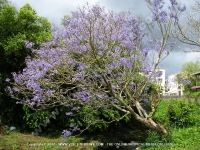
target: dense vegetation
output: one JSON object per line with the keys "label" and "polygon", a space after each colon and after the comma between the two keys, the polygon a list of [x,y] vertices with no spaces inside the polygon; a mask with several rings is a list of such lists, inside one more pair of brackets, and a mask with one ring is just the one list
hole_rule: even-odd
{"label": "dense vegetation", "polygon": [[195,89],[191,89],[191,87],[200,85],[199,79],[199,75],[194,75],[192,74],[200,72],[200,62],[198,61],[194,62],[185,62],[182,66],[181,71],[178,76],[178,78],[179,84],[183,78],[184,79],[185,79],[189,81],[189,84],[183,84],[184,88],[184,95],[188,97],[192,97],[195,98],[196,103],[199,103],[200,101],[199,96],[200,98],[200,91]]}
{"label": "dense vegetation", "polygon": [[[32,134],[23,134],[19,133],[19,130],[15,131],[10,131],[8,127],[4,132],[4,137],[0,137],[0,147],[11,149],[27,149],[28,147],[27,143],[31,144],[38,143],[55,143],[54,147],[50,145],[48,146],[34,146],[35,149],[46,149],[51,150],[55,149],[57,150],[67,148],[75,149],[79,148],[92,150],[98,148],[95,146],[67,146],[57,144],[59,143],[98,143],[96,142],[105,143],[103,149],[116,149],[116,146],[106,146],[106,143],[131,143],[131,140],[135,142],[136,146],[128,146],[120,147],[120,149],[133,149],[133,147],[140,147],[140,149],[155,150],[161,150],[175,149],[179,150],[183,149],[183,148],[187,150],[192,149],[198,149],[200,141],[200,110],[199,106],[195,105],[192,99],[189,101],[186,99],[172,99],[168,100],[163,100],[160,105],[155,114],[154,119],[159,122],[166,125],[169,131],[170,131],[170,135],[164,138],[155,132],[148,130],[143,130],[146,129],[136,122],[121,122],[117,125],[113,124],[109,128],[102,130],[104,131],[87,132],[79,136],[71,136],[66,139],[60,138],[60,131],[56,129],[54,125],[52,129],[47,127],[43,131],[41,136],[35,136]],[[143,146],[138,144],[143,142]],[[180,109],[181,106],[184,109]],[[52,122],[50,125],[56,122]]]}
{"label": "dense vegetation", "polygon": [[26,48],[26,41],[35,42],[35,48],[38,48],[41,43],[50,40],[51,36],[51,24],[46,20],[48,19],[38,16],[36,12],[29,4],[25,4],[19,11],[14,6],[10,4],[6,1],[0,0],[1,7],[0,14],[0,58],[1,56],[0,63],[0,112],[1,116],[4,122],[9,125],[16,125],[20,126],[23,120],[24,112],[22,106],[16,105],[16,101],[12,99],[5,92],[6,86],[9,85],[5,82],[6,78],[12,78],[11,72],[19,72],[23,70],[26,65],[25,62],[25,58],[28,55],[32,57],[34,56],[30,50]]}
{"label": "dense vegetation", "polygon": [[[128,143],[135,142],[135,146],[144,149],[159,149],[180,148],[197,149],[199,144],[200,109],[198,103],[184,99],[178,100],[165,100],[160,97],[160,86],[154,83],[161,74],[157,69],[160,62],[171,52],[175,45],[173,31],[177,24],[179,14],[184,11],[186,7],[180,7],[176,1],[172,0],[168,12],[162,9],[164,5],[162,1],[147,1],[153,15],[152,24],[147,24],[148,31],[140,30],[141,20],[125,12],[121,13],[106,12],[104,8],[98,5],[91,6],[87,5],[72,13],[72,17],[65,17],[62,22],[64,29],[51,31],[51,24],[44,17],[39,17],[29,4],[25,4],[19,11],[6,1],[0,1],[0,68],[0,134],[4,136],[0,143],[0,148],[15,149],[28,148],[23,143],[30,144],[36,142],[41,142],[37,135],[50,138],[56,138],[53,143],[65,142],[78,143],[99,142],[108,143]],[[199,62],[196,62],[194,69],[188,64],[183,67],[181,75],[183,79],[189,79],[194,82],[193,78],[187,72],[199,70]],[[58,146],[44,146],[43,149],[63,149]],[[32,140],[23,139],[24,135],[19,133],[33,133],[28,135]],[[158,56],[157,60],[152,59],[148,55],[153,52]],[[11,126],[17,126],[17,132],[12,130]],[[160,30],[160,35],[150,34]],[[12,139],[13,137],[24,140],[20,141]],[[108,145],[101,149],[111,149]],[[43,139],[46,143],[52,140]],[[188,84],[184,90],[190,89]],[[161,146],[158,144],[171,144]],[[136,145],[141,142],[144,145]],[[90,149],[98,148],[94,146]],[[144,36],[148,34],[152,36]]]}

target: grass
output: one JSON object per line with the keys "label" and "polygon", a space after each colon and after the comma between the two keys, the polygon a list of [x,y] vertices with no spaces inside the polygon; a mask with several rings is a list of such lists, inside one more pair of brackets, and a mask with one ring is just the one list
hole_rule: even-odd
{"label": "grass", "polygon": [[[97,145],[101,143],[105,144],[104,145],[103,147],[98,147],[98,150],[103,149],[109,149],[107,150],[115,149],[116,145],[110,146],[107,145],[110,143],[130,143],[130,141],[138,141],[143,142],[145,139],[147,134],[145,133],[148,131],[141,130],[137,128],[135,128],[136,122],[130,122],[129,124],[125,124],[127,123],[122,121],[121,126],[114,126],[113,124],[113,128],[108,130],[104,132],[99,131],[94,133],[90,133],[86,132],[84,133],[80,136],[72,136],[66,139],[57,137],[55,138],[49,138],[50,136],[49,135],[43,136],[35,136],[32,134],[28,133],[24,134],[17,131],[13,131],[8,133],[5,135],[1,136],[0,141],[0,150],[4,148],[5,149],[12,150],[24,150],[28,149],[41,150],[65,150],[63,149],[72,150],[78,149],[81,150],[93,150],[97,149]],[[66,145],[70,143],[73,144],[78,144],[78,146],[68,146]],[[52,143],[50,144],[48,146],[48,143]],[[84,145],[84,144],[88,144],[89,145]]]}
{"label": "grass", "polygon": [[178,99],[180,100],[164,100],[158,108],[154,118],[158,122],[162,123],[166,125],[170,125],[168,128],[170,131],[170,136],[166,138],[163,139],[158,136],[154,134],[150,134],[146,140],[147,142],[152,143],[169,143],[169,145],[157,146],[145,146],[141,147],[141,149],[150,150],[199,150],[200,146],[200,106],[196,104],[192,112],[192,117],[191,119],[195,118],[196,120],[195,124],[190,126],[183,127],[171,126],[171,123],[169,124],[169,120],[167,114],[167,110],[169,105],[176,106],[180,106],[178,105],[177,105],[179,101],[186,102],[188,105],[192,102],[186,101],[185,101]]}
{"label": "grass", "polygon": [[[199,150],[200,146],[200,126],[193,126],[195,127],[191,127],[180,129],[173,128],[171,131],[171,133],[170,137],[167,137],[170,139],[160,139],[158,136],[152,135],[148,137],[146,143],[150,143],[151,145],[149,146],[145,146],[141,147],[141,149],[150,150]],[[152,145],[154,144],[156,144],[157,145]]]}
{"label": "grass", "polygon": [[[79,143],[83,141],[83,139],[81,138],[74,138],[73,136],[67,139],[59,138],[54,139],[50,139],[45,137],[35,136],[31,134],[26,134],[20,133],[16,131],[14,131],[9,134],[10,135],[5,135],[0,137],[0,150],[2,149],[9,150],[25,150],[29,149],[36,150],[62,150],[69,149],[73,150],[75,149],[84,150],[89,149],[87,150],[92,150],[96,147],[94,146],[68,146],[67,143]],[[95,142],[94,140],[93,142]],[[65,144],[67,145],[64,145]]]}
{"label": "grass", "polygon": [[194,126],[196,127],[192,127],[180,129],[173,129],[171,136],[173,140],[173,144],[172,148],[183,148],[193,150],[198,150],[200,147],[200,126]]}
{"label": "grass", "polygon": [[[7,131],[5,135],[0,134],[0,150],[25,150],[29,149],[34,150],[84,150],[107,149],[111,150],[117,148],[114,146],[108,146],[107,143],[126,143],[130,144],[130,143],[135,141],[136,145],[140,143],[146,146],[134,146],[141,150],[143,149],[146,150],[199,150],[200,146],[200,107],[196,105],[195,114],[198,119],[196,124],[192,126],[186,127],[169,127],[170,132],[170,136],[166,138],[160,138],[160,136],[153,132],[150,132],[146,130],[144,131],[138,128],[139,124],[135,122],[131,122],[127,124],[126,122],[122,122],[121,126],[112,126],[112,128],[104,132],[89,133],[87,132],[80,136],[72,136],[66,139],[59,137],[52,138],[52,136],[35,136],[30,133],[21,133],[17,130],[13,131]],[[167,111],[167,107],[171,104],[175,105],[178,100],[164,100],[161,104],[157,111],[154,119],[155,119],[161,123],[168,125],[166,111]],[[124,149],[133,149],[133,147],[122,147],[117,150]],[[104,143],[104,147],[97,147],[98,143]],[[68,145],[71,144],[77,144],[77,146]],[[85,145],[90,143],[92,145]]]}

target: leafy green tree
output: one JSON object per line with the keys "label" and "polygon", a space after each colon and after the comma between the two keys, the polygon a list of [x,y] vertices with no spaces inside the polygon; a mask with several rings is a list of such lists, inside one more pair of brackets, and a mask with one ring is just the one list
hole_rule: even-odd
{"label": "leafy green tree", "polygon": [[181,75],[186,78],[190,78],[192,76],[190,75],[196,72],[200,71],[200,62],[198,61],[194,62],[187,62],[182,65],[181,70]]}
{"label": "leafy green tree", "polygon": [[0,14],[0,36],[0,50],[2,58],[0,63],[1,73],[6,73],[6,74],[14,71],[18,71],[24,68],[24,60],[27,55],[31,55],[31,51],[27,49],[25,44],[24,41],[27,40],[36,43],[35,47],[36,46],[40,46],[38,45],[43,41],[47,41],[51,36],[51,26],[49,22],[45,18],[37,16],[37,14],[35,10],[34,11],[28,3],[21,8],[19,12],[16,9],[16,8],[10,5],[6,5],[2,10]]}
{"label": "leafy green tree", "polygon": [[191,75],[194,73],[200,71],[200,62],[198,61],[195,62],[187,62],[182,65],[180,74],[178,75],[179,81],[180,83],[181,81],[184,85],[184,94],[187,96],[191,96],[196,98],[196,99],[200,96],[200,92],[192,90],[191,89],[192,86],[196,86],[196,77]]}
{"label": "leafy green tree", "polygon": [[27,46],[25,41],[30,41],[34,43],[34,48],[39,48],[40,43],[49,41],[51,38],[51,25],[46,18],[38,16],[36,12],[29,4],[25,4],[19,11],[13,5],[9,4],[3,4],[8,2],[2,0],[0,3],[0,55],[1,59],[0,60],[0,91],[1,95],[0,100],[0,106],[1,114],[8,118],[5,120],[9,120],[10,116],[13,112],[14,107],[16,107],[9,97],[7,97],[5,93],[5,89],[6,85],[5,80],[8,77],[10,77],[12,72],[20,72],[26,66],[24,62],[27,55],[33,57],[32,52],[25,47]]}
{"label": "leafy green tree", "polygon": [[11,3],[9,1],[5,0],[0,0],[0,12],[5,5]]}

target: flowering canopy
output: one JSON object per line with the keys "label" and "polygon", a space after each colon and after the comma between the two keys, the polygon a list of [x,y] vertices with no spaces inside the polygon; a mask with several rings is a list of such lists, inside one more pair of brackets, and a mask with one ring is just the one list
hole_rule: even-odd
{"label": "flowering canopy", "polygon": [[[42,108],[54,107],[58,105],[65,105],[71,108],[71,112],[67,112],[66,115],[71,115],[75,111],[79,109],[81,105],[89,105],[96,109],[101,107],[114,108],[124,113],[124,116],[131,114],[136,119],[148,126],[156,127],[155,123],[148,119],[152,117],[153,112],[147,112],[142,107],[141,101],[150,97],[158,98],[159,92],[153,94],[149,93],[149,88],[154,80],[161,75],[156,69],[161,60],[165,58],[176,44],[170,41],[173,25],[176,21],[176,17],[173,17],[165,11],[161,11],[163,3],[163,0],[154,0],[153,2],[147,1],[152,7],[153,16],[152,20],[157,22],[162,33],[158,40],[157,38],[152,36],[144,37],[138,18],[132,17],[130,12],[124,12],[116,13],[112,11],[106,12],[104,8],[98,5],[90,6],[88,3],[77,11],[72,13],[72,16],[64,21],[64,29],[60,30],[54,28],[54,38],[52,42],[44,43],[39,50],[31,49],[36,54],[36,58],[31,59],[28,56],[26,60],[27,67],[19,74],[13,73],[14,82],[12,88],[8,88],[12,97],[17,99],[19,103],[22,103],[35,109]],[[150,52],[157,52],[157,60],[153,57],[149,57]],[[155,107],[153,99],[151,101],[152,111]],[[177,4],[172,1],[170,8]],[[64,133],[71,135],[67,130]],[[160,24],[165,23],[165,28]],[[151,25],[147,27],[151,30]],[[28,44],[29,49],[32,46]],[[133,110],[135,106],[137,111]],[[172,13],[172,8],[169,12]]]}

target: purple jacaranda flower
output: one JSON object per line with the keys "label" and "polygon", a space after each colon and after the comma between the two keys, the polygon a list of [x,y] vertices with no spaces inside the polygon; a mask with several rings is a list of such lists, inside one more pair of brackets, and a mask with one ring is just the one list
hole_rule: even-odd
{"label": "purple jacaranda flower", "polygon": [[72,132],[67,130],[63,130],[62,135],[64,138],[69,136],[73,133]]}
{"label": "purple jacaranda flower", "polygon": [[144,48],[142,54],[143,52],[143,56],[147,56],[149,50],[147,49],[149,48]]}
{"label": "purple jacaranda flower", "polygon": [[168,55],[169,55],[170,51],[166,51],[165,54]]}
{"label": "purple jacaranda flower", "polygon": [[161,11],[159,14],[160,21],[164,23],[167,22],[167,12],[165,11]]}
{"label": "purple jacaranda flower", "polygon": [[118,103],[118,100],[116,99],[113,100],[114,103]]}
{"label": "purple jacaranda flower", "polygon": [[5,81],[8,82],[11,80],[8,78],[7,77]]}
{"label": "purple jacaranda flower", "polygon": [[128,58],[122,57],[124,58],[120,58],[119,61],[119,65],[123,65],[127,67],[127,68],[131,68],[132,66],[132,65],[129,58]]}
{"label": "purple jacaranda flower", "polygon": [[177,19],[178,18],[176,14],[175,13],[171,13],[170,15],[170,19],[171,18]]}
{"label": "purple jacaranda flower", "polygon": [[78,70],[79,69],[81,71],[88,68],[88,66],[84,64],[79,64]]}
{"label": "purple jacaranda flower", "polygon": [[145,99],[144,102],[146,105],[150,105],[150,103],[148,99]]}
{"label": "purple jacaranda flower", "polygon": [[79,107],[74,107],[70,110],[75,111],[79,109],[81,108]]}
{"label": "purple jacaranda flower", "polygon": [[103,55],[102,51],[98,51],[97,54],[97,55],[102,56]]}
{"label": "purple jacaranda flower", "polygon": [[22,104],[22,102],[17,101],[16,104]]}
{"label": "purple jacaranda flower", "polygon": [[20,91],[19,90],[17,87],[13,87],[13,91],[16,92]]}
{"label": "purple jacaranda flower", "polygon": [[66,26],[70,24],[71,20],[70,19],[66,19],[65,22],[65,24]]}
{"label": "purple jacaranda flower", "polygon": [[67,112],[66,115],[69,116],[73,114],[72,112]]}
{"label": "purple jacaranda flower", "polygon": [[129,60],[128,62],[128,58],[123,58],[125,57],[119,59],[119,63],[120,65],[124,65],[128,64]]}
{"label": "purple jacaranda flower", "polygon": [[181,13],[182,12],[186,10],[186,6],[185,5],[182,7],[178,7],[178,9]]}
{"label": "purple jacaranda flower", "polygon": [[159,78],[162,74],[162,71],[157,71],[157,75]]}
{"label": "purple jacaranda flower", "polygon": [[176,44],[176,42],[170,42],[169,44],[172,49]]}
{"label": "purple jacaranda flower", "polygon": [[32,41],[31,43],[30,41],[28,44],[27,42],[26,48],[31,49],[33,45]]}
{"label": "purple jacaranda flower", "polygon": [[178,4],[176,0],[170,0],[172,6],[173,5],[177,5]]}
{"label": "purple jacaranda flower", "polygon": [[148,40],[149,43],[153,43],[153,40],[149,39]]}
{"label": "purple jacaranda flower", "polygon": [[79,131],[81,129],[79,128],[76,126],[75,126],[72,131],[75,132],[75,131]]}

